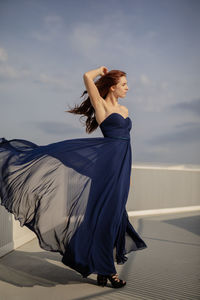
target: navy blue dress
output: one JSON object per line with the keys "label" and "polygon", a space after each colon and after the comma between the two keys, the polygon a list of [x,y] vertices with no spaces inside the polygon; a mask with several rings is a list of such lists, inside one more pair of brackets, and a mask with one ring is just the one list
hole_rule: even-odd
{"label": "navy blue dress", "polygon": [[36,234],[40,247],[48,251],[60,252],[63,263],[86,277],[92,273],[108,275],[116,272],[114,261],[121,265],[127,260],[126,253],[147,248],[146,244],[135,230],[129,221],[126,209],[126,204],[129,191],[132,160],[130,134],[132,123],[129,117],[125,118],[118,113],[112,113],[99,125],[104,137],[71,139],[45,145],[38,145],[26,140],[18,139],[8,140],[0,138],[0,190],[1,204],[20,222],[20,226],[26,226]]}

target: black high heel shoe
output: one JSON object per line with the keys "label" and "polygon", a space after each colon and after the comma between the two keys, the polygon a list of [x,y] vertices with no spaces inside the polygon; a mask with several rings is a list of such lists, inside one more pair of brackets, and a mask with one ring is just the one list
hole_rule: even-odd
{"label": "black high heel shoe", "polygon": [[97,281],[98,285],[103,286],[103,287],[106,286],[107,282],[107,276],[105,275],[98,274],[97,277]]}
{"label": "black high heel shoe", "polygon": [[98,285],[102,286],[106,286],[107,282],[107,280],[108,278],[114,288],[118,288],[122,287],[126,285],[126,282],[118,278],[118,274],[117,273],[115,274],[108,275],[104,275],[98,274],[97,277],[97,281]]}

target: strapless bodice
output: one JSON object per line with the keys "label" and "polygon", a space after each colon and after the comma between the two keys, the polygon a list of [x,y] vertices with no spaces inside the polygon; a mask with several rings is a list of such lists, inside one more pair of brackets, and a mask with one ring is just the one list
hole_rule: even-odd
{"label": "strapless bodice", "polygon": [[99,126],[105,138],[106,137],[115,138],[129,140],[130,138],[130,131],[132,127],[132,122],[130,118],[129,117],[125,118],[120,114],[118,113],[111,113]]}

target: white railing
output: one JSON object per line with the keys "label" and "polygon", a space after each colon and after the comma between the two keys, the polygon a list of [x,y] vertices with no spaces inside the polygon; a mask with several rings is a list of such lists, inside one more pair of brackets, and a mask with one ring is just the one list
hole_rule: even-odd
{"label": "white railing", "polygon": [[[200,166],[178,165],[134,164],[132,168],[131,182],[129,194],[126,206],[129,216],[144,215],[170,213],[174,213],[193,210],[200,210]],[[7,212],[7,211],[4,207],[0,205],[0,257],[19,247],[20,246],[36,237],[36,235],[26,227],[20,227],[19,221],[15,220],[13,215]]]}

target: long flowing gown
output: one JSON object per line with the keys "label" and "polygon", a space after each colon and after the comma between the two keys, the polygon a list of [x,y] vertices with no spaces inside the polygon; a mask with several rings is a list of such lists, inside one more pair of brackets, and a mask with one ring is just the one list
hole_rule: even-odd
{"label": "long flowing gown", "polygon": [[123,264],[128,259],[126,253],[147,248],[145,243],[130,223],[126,209],[126,204],[129,191],[132,160],[130,137],[130,131],[133,123],[129,117],[125,118],[118,113],[111,113],[99,126],[104,137],[71,139],[45,145],[38,145],[26,140],[20,139],[7,140],[6,138],[0,138],[0,190],[1,204],[20,222],[20,226],[26,226],[36,234],[40,247],[46,250],[61,253],[63,263],[86,277],[92,273],[107,274],[116,273],[115,264]]}

